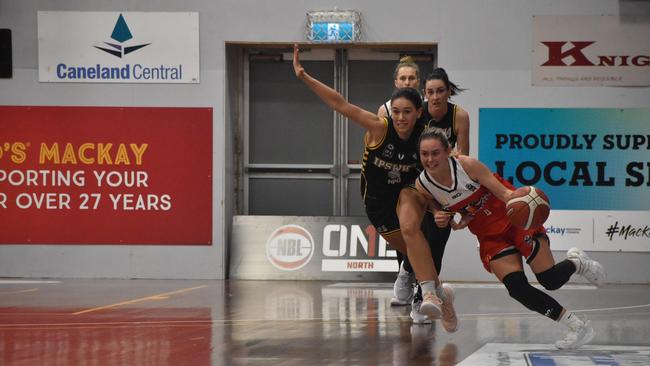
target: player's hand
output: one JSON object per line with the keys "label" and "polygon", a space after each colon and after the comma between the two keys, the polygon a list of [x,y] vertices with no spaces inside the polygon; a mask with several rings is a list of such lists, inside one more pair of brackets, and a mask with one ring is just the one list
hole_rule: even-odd
{"label": "player's hand", "polygon": [[298,44],[294,44],[293,63],[294,71],[297,78],[300,79],[304,76],[305,72],[305,71],[300,62],[299,57],[299,49]]}
{"label": "player's hand", "polygon": [[453,216],[454,215],[449,212],[440,210],[436,210],[434,214],[434,219],[436,224],[439,228],[443,228],[448,226],[450,221],[453,217]]}

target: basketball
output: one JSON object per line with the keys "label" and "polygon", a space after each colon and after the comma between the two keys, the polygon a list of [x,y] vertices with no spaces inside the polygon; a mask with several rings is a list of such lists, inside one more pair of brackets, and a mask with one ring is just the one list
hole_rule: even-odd
{"label": "basketball", "polygon": [[516,226],[525,229],[536,228],[542,226],[549,216],[550,210],[549,200],[545,193],[538,188],[531,186],[525,186],[515,190],[506,205],[506,213],[511,223]]}

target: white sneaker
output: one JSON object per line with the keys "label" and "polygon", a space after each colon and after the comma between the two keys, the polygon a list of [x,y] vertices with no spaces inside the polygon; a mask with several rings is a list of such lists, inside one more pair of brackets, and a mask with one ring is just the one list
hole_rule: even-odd
{"label": "white sneaker", "polygon": [[413,302],[414,294],[415,274],[405,271],[403,267],[403,261],[393,288],[394,293],[394,297],[390,301],[391,306],[402,306],[409,305]]}
{"label": "white sneaker", "polygon": [[421,307],[422,301],[414,301],[412,305],[412,310],[411,308],[410,316],[413,322],[413,324],[431,324],[432,320],[420,311]]}
{"label": "white sneaker", "polygon": [[452,333],[458,331],[458,319],[454,308],[453,303],[455,297],[455,293],[452,287],[445,283],[442,286],[442,291],[444,291],[445,296],[443,302],[441,306],[442,318],[442,325],[446,331]]}
{"label": "white sneaker", "polygon": [[591,283],[597,286],[601,286],[604,284],[606,276],[603,266],[598,262],[590,259],[585,252],[577,248],[571,248],[567,253],[567,258],[573,262],[576,267],[576,274],[581,275]]}
{"label": "white sneaker", "polygon": [[557,341],[555,345],[559,349],[576,349],[589,342],[593,339],[595,333],[589,321],[584,321],[576,317],[576,321],[569,326],[569,331],[563,340]]}
{"label": "white sneaker", "polygon": [[420,307],[420,312],[426,315],[430,319],[439,319],[441,316],[441,311],[442,301],[437,297],[435,293],[431,292],[423,292],[423,299],[422,303]]}

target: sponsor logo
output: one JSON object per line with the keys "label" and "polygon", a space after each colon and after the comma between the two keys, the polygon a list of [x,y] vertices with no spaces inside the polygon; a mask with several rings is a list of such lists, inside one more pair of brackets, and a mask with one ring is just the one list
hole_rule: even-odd
{"label": "sponsor logo", "polygon": [[[77,65],[66,63],[57,63],[55,70],[57,80],[83,81],[88,80],[106,80],[147,81],[151,80],[166,81],[183,79],[183,64],[174,64],[166,65],[154,60],[153,64],[136,63],[132,64],[126,63],[119,65],[98,63]],[[122,14],[120,14],[111,35],[112,42],[105,42],[101,45],[93,45],[92,47],[116,57],[122,60],[127,55],[153,43],[144,43],[129,45],[124,43],[134,38]]]}
{"label": "sponsor logo", "polygon": [[272,265],[277,268],[284,271],[292,271],[297,270],[305,266],[312,258],[314,251],[314,240],[310,233],[302,227],[297,225],[285,225],[275,230],[269,237],[266,244],[266,250],[267,258]]}
{"label": "sponsor logo", "polygon": [[394,272],[398,271],[395,251],[389,249],[386,241],[377,231],[374,226],[370,225],[363,227],[359,225],[349,225],[331,224],[325,226],[323,230],[323,244],[322,249],[324,258],[322,262],[322,271],[327,272],[333,271],[338,272]]}
{"label": "sponsor logo", "polygon": [[642,226],[644,227],[638,226],[627,225],[621,224],[619,227],[619,222],[617,221],[608,227],[605,233],[609,238],[610,242],[615,238],[613,237],[622,238],[627,241],[629,237],[630,238],[646,238],[650,239],[650,227],[647,225]]}
{"label": "sponsor logo", "polygon": [[110,38],[119,43],[109,42],[102,42],[106,45],[110,47],[110,48],[99,46],[93,46],[93,47],[117,57],[121,58],[128,54],[151,44],[152,43],[141,44],[129,46],[124,46],[123,43],[133,38],[132,34],[122,14],[120,14],[114,27],[114,28]]}
{"label": "sponsor logo", "polygon": [[401,175],[399,170],[397,167],[393,167],[393,169],[392,170],[388,172],[388,184],[397,184],[401,183]]}
{"label": "sponsor logo", "polygon": [[573,234],[580,234],[582,230],[581,228],[561,227],[559,227],[551,225],[551,226],[546,227],[546,233],[549,235],[556,235],[561,236]]}
{"label": "sponsor logo", "polygon": [[388,144],[384,149],[382,152],[382,156],[389,159],[393,157],[394,153],[394,145],[392,144]]}
{"label": "sponsor logo", "polygon": [[650,55],[599,55],[591,59],[587,57],[583,51],[595,43],[595,41],[546,41],[540,42],[548,48],[548,59],[540,66],[575,66],[626,67],[632,66],[645,67],[650,66]]}
{"label": "sponsor logo", "polygon": [[525,235],[523,239],[526,245],[531,246],[534,244],[533,237],[530,235]]}
{"label": "sponsor logo", "polygon": [[415,169],[416,168],[416,164],[415,163],[411,164],[401,164],[388,162],[377,157],[375,157],[374,161],[373,159],[373,164],[379,168],[382,168],[388,170],[397,170],[401,172],[408,172]]}

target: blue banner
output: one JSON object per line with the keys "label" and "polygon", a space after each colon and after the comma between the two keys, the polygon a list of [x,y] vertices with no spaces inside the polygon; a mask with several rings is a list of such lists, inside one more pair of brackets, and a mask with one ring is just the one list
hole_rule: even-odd
{"label": "blue banner", "polygon": [[553,209],[575,210],[650,210],[650,109],[546,109],[524,108],[481,108],[479,114],[479,159],[491,169],[512,182],[515,186],[534,185],[548,194]]}

